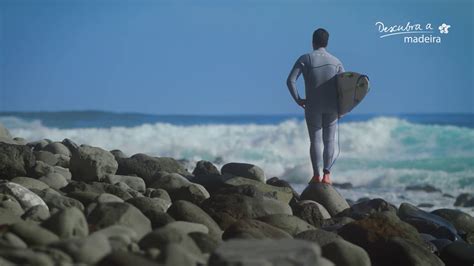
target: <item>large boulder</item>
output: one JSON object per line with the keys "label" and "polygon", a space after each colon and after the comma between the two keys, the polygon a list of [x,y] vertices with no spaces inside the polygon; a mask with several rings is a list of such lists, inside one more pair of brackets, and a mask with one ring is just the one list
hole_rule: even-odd
{"label": "large boulder", "polygon": [[432,235],[438,238],[444,238],[452,240],[452,241],[460,239],[456,229],[450,222],[439,216],[424,211],[408,203],[402,203],[399,208],[399,217],[404,221],[414,226],[418,231],[418,232]]}
{"label": "large boulder", "polygon": [[256,218],[259,220],[288,232],[290,235],[294,236],[301,232],[308,230],[315,229],[315,227],[303,220],[298,217],[293,215],[283,214],[274,214]]}
{"label": "large boulder", "polygon": [[298,217],[302,219],[312,225],[318,227],[320,227],[326,219],[330,219],[331,217],[328,211],[322,205],[317,202],[310,200],[304,200],[296,202],[292,205],[293,214]]}
{"label": "large boulder", "polygon": [[65,239],[75,237],[84,237],[89,234],[89,230],[88,226],[87,221],[82,211],[74,207],[61,210],[54,214],[48,219],[42,223],[42,226],[57,234],[61,238]]}
{"label": "large boulder", "polygon": [[386,240],[388,241],[380,245],[380,250],[377,254],[369,253],[373,264],[378,265],[397,266],[401,265],[414,266],[424,265],[437,266],[443,266],[444,264],[437,256],[433,254],[427,249],[419,245],[412,241],[398,237],[393,237]]}
{"label": "large boulder", "polygon": [[322,247],[322,255],[331,261],[336,265],[341,266],[371,266],[371,261],[369,256],[366,251],[362,248],[349,242],[342,239],[335,239],[335,240],[323,246]]}
{"label": "large boulder", "polygon": [[466,243],[462,241],[454,241],[446,246],[441,252],[440,256],[444,263],[448,266],[469,266],[474,265],[474,245]]}
{"label": "large boulder", "polygon": [[395,206],[380,198],[376,198],[374,199],[370,199],[359,201],[351,206],[350,209],[346,209],[337,216],[345,216],[350,217],[356,219],[361,219],[367,217],[373,213],[387,211],[391,212],[396,215],[398,211]]}
{"label": "large boulder", "polygon": [[137,208],[132,205],[127,203],[110,202],[108,203],[101,203],[97,205],[87,217],[88,222],[92,228],[96,230],[113,225],[120,225],[127,226],[134,230],[140,238],[152,230],[150,220],[141,212]]}
{"label": "large boulder", "polygon": [[136,154],[129,158],[118,158],[118,167],[117,174],[122,175],[136,175],[144,179],[144,180],[147,185],[151,185],[153,183],[155,174],[160,171],[164,171],[170,173],[176,173],[186,177],[191,175],[184,167],[183,165],[173,158],[169,157],[154,157],[144,154]]}
{"label": "large boulder", "polygon": [[239,176],[235,176],[225,180],[225,184],[232,186],[251,185],[255,186],[258,190],[262,191],[264,195],[277,199],[287,204],[288,204],[293,197],[293,193],[291,188],[287,187],[279,187],[270,185],[251,179]]}
{"label": "large boulder", "polygon": [[50,152],[54,154],[60,154],[71,157],[71,152],[63,143],[59,142],[53,142],[48,144],[42,149],[42,150]]}
{"label": "large boulder", "polygon": [[19,176],[27,176],[31,169],[35,163],[35,158],[32,151],[30,147],[22,145],[17,145],[0,142],[0,177],[4,179],[10,179]]}
{"label": "large boulder", "polygon": [[267,239],[258,240],[250,239],[246,240],[242,239],[233,239],[225,242],[221,245],[212,253],[209,259],[209,266],[221,266],[240,265],[244,266],[257,265],[312,265],[316,266],[329,265],[335,265],[321,257],[321,248],[316,244],[302,240],[290,239],[279,239],[281,240]]}
{"label": "large boulder", "polygon": [[252,219],[267,215],[280,213],[293,215],[292,211],[289,205],[277,200],[265,197],[261,195],[255,195],[255,197],[233,193],[231,194],[215,194],[203,202],[201,206],[219,225],[224,230],[231,224],[240,219],[244,218],[248,218]]}
{"label": "large boulder", "polygon": [[72,155],[70,162],[70,170],[72,174],[73,179],[83,181],[99,181],[104,180],[107,174],[115,174],[118,168],[118,164],[113,155],[109,152],[100,148],[86,145],[81,145]]}
{"label": "large boulder", "polygon": [[324,206],[331,216],[333,216],[345,210],[346,209],[351,208],[347,202],[339,193],[333,186],[323,183],[310,183],[304,190],[301,194],[300,197],[301,200],[312,200],[318,202]]}
{"label": "large boulder", "polygon": [[265,183],[266,182],[266,178],[263,170],[259,167],[255,165],[247,163],[242,163],[232,162],[226,164],[222,166],[221,171],[222,174],[228,174],[232,176],[239,176],[258,181]]}
{"label": "large boulder", "polygon": [[41,197],[40,197],[28,189],[18,184],[10,182],[0,182],[0,193],[11,196],[16,199],[17,202],[20,203],[21,207],[26,211],[30,208],[38,205],[42,205],[47,208],[48,207]]}
{"label": "large boulder", "polygon": [[179,221],[185,221],[203,224],[209,229],[209,234],[218,239],[221,239],[222,231],[217,223],[204,211],[196,205],[190,202],[182,200],[179,200],[174,202],[168,210],[168,213],[175,219]]}
{"label": "large boulder", "polygon": [[451,209],[438,209],[431,212],[431,213],[443,218],[453,224],[458,231],[463,231],[461,232],[469,233],[474,232],[474,218],[470,215],[459,210]]}
{"label": "large boulder", "polygon": [[258,239],[273,238],[271,239],[293,238],[290,234],[283,230],[279,228],[261,221],[253,219],[241,219],[229,226],[224,232],[222,236],[223,241],[231,238]]}

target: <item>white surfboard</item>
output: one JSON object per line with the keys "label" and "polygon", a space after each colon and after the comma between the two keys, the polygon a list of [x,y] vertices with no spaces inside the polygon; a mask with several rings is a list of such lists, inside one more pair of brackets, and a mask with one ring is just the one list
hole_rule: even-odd
{"label": "white surfboard", "polygon": [[348,113],[352,110],[362,101],[369,91],[370,89],[368,76],[359,73],[353,72],[345,72],[336,75],[337,85],[338,108],[339,118]]}

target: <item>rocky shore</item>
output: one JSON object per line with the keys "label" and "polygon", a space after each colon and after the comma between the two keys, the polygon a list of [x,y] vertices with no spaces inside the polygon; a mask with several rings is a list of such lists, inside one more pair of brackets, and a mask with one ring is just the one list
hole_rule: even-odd
{"label": "rocky shore", "polygon": [[[79,145],[68,139],[53,141],[45,139],[32,142],[12,137],[6,128],[0,126],[0,265],[230,265],[431,265],[473,266],[474,262],[474,217],[455,209],[438,209],[428,213],[406,202],[397,207],[379,197],[356,202],[347,202],[333,186],[319,183],[308,185],[300,195],[286,181],[276,177],[268,178],[259,166],[240,162],[227,163],[220,170],[209,161],[199,161],[193,169],[187,169],[178,159],[140,154],[128,156],[117,150],[108,151],[98,147]],[[465,194],[462,200],[465,205],[474,199],[474,194]]]}

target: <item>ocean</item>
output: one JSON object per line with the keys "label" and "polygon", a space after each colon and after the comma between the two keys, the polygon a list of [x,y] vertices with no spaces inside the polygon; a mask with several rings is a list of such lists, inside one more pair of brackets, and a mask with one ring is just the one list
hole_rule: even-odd
{"label": "ocean", "polygon": [[[119,149],[128,155],[144,153],[156,156],[167,156],[185,160],[187,168],[191,171],[198,160],[209,160],[219,167],[228,162],[243,162],[255,164],[263,168],[268,179],[274,176],[288,180],[300,193],[312,175],[309,153],[309,138],[303,115],[156,115],[133,113],[118,113],[95,111],[73,111],[69,112],[0,112],[0,123],[4,124],[15,137],[21,137],[31,141],[47,138],[58,142],[68,137],[77,143],[98,146],[108,150]],[[443,207],[452,208],[456,196],[464,192],[474,192],[474,114],[402,114],[398,115],[350,114],[340,120],[338,140],[340,153],[332,169],[332,182],[350,182],[355,187],[351,189],[338,189],[347,199],[356,200],[363,197],[381,197],[396,205],[406,201],[416,205],[423,203],[433,204],[433,207],[425,207],[426,210]],[[431,193],[405,190],[406,186],[428,184],[441,189],[442,193]],[[472,215],[474,208],[461,208]]]}

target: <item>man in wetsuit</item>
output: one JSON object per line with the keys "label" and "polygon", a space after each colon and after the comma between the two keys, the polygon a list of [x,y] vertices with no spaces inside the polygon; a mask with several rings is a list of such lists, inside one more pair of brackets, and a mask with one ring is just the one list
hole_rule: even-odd
{"label": "man in wetsuit", "polygon": [[[328,43],[329,33],[324,29],[320,28],[313,32],[312,44],[313,51],[299,57],[293,67],[287,79],[287,85],[292,97],[305,111],[305,117],[310,139],[310,154],[313,170],[313,176],[310,182],[320,182],[331,184],[330,175],[330,170],[332,166],[335,147],[335,137],[337,120],[339,119],[338,113],[335,75],[344,71],[343,66],[339,59],[329,53],[326,49]],[[296,79],[303,73],[305,84],[305,91],[306,99],[300,98],[296,85]],[[323,178],[320,179],[319,165],[323,160]]]}

